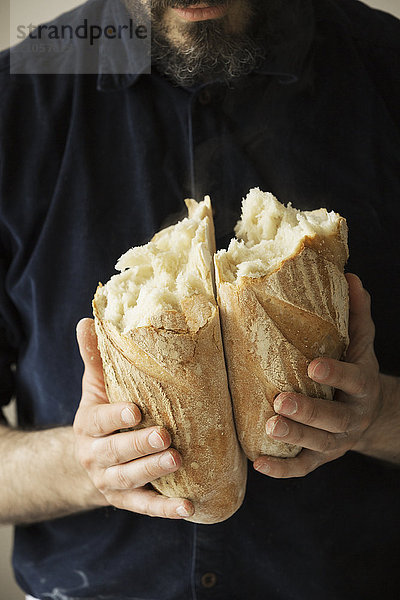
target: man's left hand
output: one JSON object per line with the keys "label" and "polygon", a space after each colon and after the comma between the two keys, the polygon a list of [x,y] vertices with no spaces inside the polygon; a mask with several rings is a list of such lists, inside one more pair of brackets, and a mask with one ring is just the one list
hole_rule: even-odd
{"label": "man's left hand", "polygon": [[346,357],[346,362],[327,358],[317,358],[310,363],[308,370],[309,377],[319,383],[334,387],[337,391],[333,400],[308,397],[300,394],[285,392],[278,395],[274,403],[274,409],[277,414],[267,421],[266,430],[272,439],[298,445],[303,448],[297,457],[283,459],[263,456],[254,461],[254,467],[259,471],[275,478],[302,477],[318,467],[343,455],[349,450],[356,449],[358,444],[362,445],[363,436],[379,417],[383,402],[382,386],[378,362],[374,352],[374,339],[375,329],[370,310],[370,297],[357,276],[353,274],[347,274],[350,302],[349,329],[350,342]]}

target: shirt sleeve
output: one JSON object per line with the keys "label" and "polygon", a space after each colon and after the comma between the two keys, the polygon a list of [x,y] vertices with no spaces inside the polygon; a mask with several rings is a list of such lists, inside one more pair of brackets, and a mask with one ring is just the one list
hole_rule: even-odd
{"label": "shirt sleeve", "polygon": [[6,261],[4,257],[3,249],[0,246],[0,422],[6,424],[7,421],[1,408],[8,404],[14,394],[15,390],[14,372],[17,356],[17,350],[15,340],[13,340],[11,320],[11,314],[13,311],[12,304],[6,293]]}
{"label": "shirt sleeve", "polygon": [[2,411],[2,407],[8,404],[15,393],[15,372],[19,343],[19,325],[18,312],[7,291],[8,275],[12,257],[11,246],[11,239],[8,234],[8,229],[5,222],[6,207],[3,180],[6,167],[4,146],[5,134],[5,124],[9,121],[10,94],[11,87],[10,82],[8,52],[4,51],[0,53],[0,94],[1,100],[0,123],[0,243],[0,423],[7,423]]}

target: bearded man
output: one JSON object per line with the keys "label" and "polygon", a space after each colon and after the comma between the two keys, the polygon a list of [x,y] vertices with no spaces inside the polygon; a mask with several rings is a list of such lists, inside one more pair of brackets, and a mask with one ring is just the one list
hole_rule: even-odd
{"label": "bearded man", "polygon": [[[5,406],[15,393],[19,426],[0,425],[0,520],[16,525],[13,561],[17,581],[26,594],[37,599],[159,600],[218,599],[331,600],[397,598],[400,578],[396,559],[400,536],[397,506],[400,484],[400,395],[397,344],[400,337],[398,306],[400,291],[398,243],[400,182],[400,90],[398,73],[400,22],[355,0],[131,0],[92,0],[61,17],[75,32],[81,23],[97,24],[102,31],[88,44],[48,38],[49,56],[14,61],[10,50],[0,55],[1,121],[0,224],[1,272],[0,314],[1,402]],[[180,468],[182,458],[172,446],[168,431],[162,428],[129,429],[140,423],[140,410],[134,405],[108,404],[92,321],[84,318],[78,325],[78,341],[85,366],[84,379],[74,325],[91,312],[91,300],[98,281],[110,278],[116,259],[131,246],[140,245],[182,212],[182,198],[212,195],[218,247],[226,247],[239,214],[241,197],[257,186],[306,211],[324,206],[347,218],[350,234],[349,270],[358,275],[372,296],[372,304],[358,276],[350,276],[350,347],[345,361],[323,360],[310,365],[310,377],[337,389],[336,403],[299,395],[275,400],[276,417],[265,425],[271,437],[303,447],[297,458],[281,459],[264,456],[249,464],[246,498],[241,508],[228,520],[214,525],[199,525],[183,520],[195,510],[187,498],[165,498],[152,490],[151,481]],[[148,53],[126,36],[110,44],[128,18],[148,33]],[[65,57],[72,46],[73,70]],[[15,52],[27,47],[26,39]]]}

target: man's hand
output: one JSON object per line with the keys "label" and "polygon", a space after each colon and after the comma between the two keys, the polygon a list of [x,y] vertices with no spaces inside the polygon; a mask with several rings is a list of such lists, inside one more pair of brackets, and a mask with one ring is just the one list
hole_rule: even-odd
{"label": "man's hand", "polygon": [[171,443],[168,431],[160,427],[150,427],[132,431],[119,431],[138,425],[141,419],[140,409],[134,404],[109,403],[105,390],[101,359],[98,349],[94,323],[91,319],[83,319],[77,326],[77,337],[82,358],[85,365],[85,370],[82,383],[82,399],[74,421],[74,430],[76,437],[76,448],[78,459],[87,472],[94,485],[104,496],[107,501],[115,507],[147,515],[177,519],[193,515],[194,510],[193,505],[185,499],[163,497],[148,485],[153,480],[177,470],[181,464],[181,457],[175,449],[168,449]]}
{"label": "man's hand", "polygon": [[274,401],[274,409],[278,416],[274,416],[269,419],[266,426],[267,433],[274,439],[301,446],[303,449],[297,457],[286,459],[267,457],[260,457],[254,463],[254,468],[275,478],[301,477],[307,474],[323,464],[341,456],[351,449],[368,452],[363,443],[363,439],[371,427],[380,420],[383,407],[382,377],[379,373],[379,367],[373,348],[375,330],[370,311],[370,297],[357,276],[349,273],[346,277],[349,285],[350,307],[350,318],[349,327],[350,343],[346,356],[346,362],[325,358],[318,358],[309,363],[308,376],[316,382],[329,385],[337,389],[334,401],[309,397],[294,393],[280,393]]}

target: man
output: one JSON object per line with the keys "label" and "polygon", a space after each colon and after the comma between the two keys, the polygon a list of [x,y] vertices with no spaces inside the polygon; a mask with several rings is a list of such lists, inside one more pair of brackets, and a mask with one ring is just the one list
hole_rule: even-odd
{"label": "man", "polygon": [[[400,531],[397,507],[400,477],[398,342],[399,261],[397,252],[399,173],[399,84],[392,70],[399,53],[399,22],[352,0],[238,0],[201,3],[153,0],[153,73],[40,76],[9,75],[8,53],[2,55],[1,295],[2,403],[16,391],[20,429],[1,426],[1,520],[17,523],[13,564],[20,587],[36,598],[158,599],[249,598],[299,599],[396,598],[400,584],[396,560]],[[297,459],[260,458],[250,465],[246,500],[238,512],[226,522],[211,526],[194,525],[181,518],[194,511],[188,499],[163,499],[148,486],[153,479],[179,468],[181,459],[163,428],[118,432],[141,421],[137,407],[107,404],[91,320],[78,324],[78,340],[85,367],[80,401],[81,365],[74,338],[75,322],[91,312],[90,302],[98,280],[108,280],[117,257],[130,246],[140,244],[181,211],[184,196],[213,198],[218,246],[225,246],[239,213],[241,197],[254,185],[275,193],[280,200],[305,210],[325,206],[347,217],[350,234],[349,270],[358,274],[371,293],[376,333],[376,356],[368,295],[357,276],[349,274],[351,343],[345,362],[318,359],[310,364],[309,377],[337,388],[336,403],[283,393],[275,401],[276,416],[265,425],[270,436],[304,446]],[[110,4],[101,0],[93,0],[69,15],[76,21]],[[151,10],[149,1],[126,3],[132,16]],[[111,11],[117,22],[122,7],[113,2]]]}

